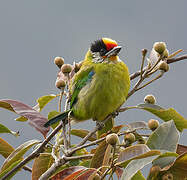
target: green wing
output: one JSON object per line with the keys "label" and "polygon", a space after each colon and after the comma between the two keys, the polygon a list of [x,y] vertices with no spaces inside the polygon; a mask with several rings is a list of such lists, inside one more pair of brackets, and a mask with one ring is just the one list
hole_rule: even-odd
{"label": "green wing", "polygon": [[72,84],[73,88],[72,93],[70,104],[70,110],[76,102],[78,98],[78,95],[81,89],[86,85],[91,82],[92,78],[94,74],[93,67],[88,67],[90,68],[87,68],[80,70],[76,76]]}

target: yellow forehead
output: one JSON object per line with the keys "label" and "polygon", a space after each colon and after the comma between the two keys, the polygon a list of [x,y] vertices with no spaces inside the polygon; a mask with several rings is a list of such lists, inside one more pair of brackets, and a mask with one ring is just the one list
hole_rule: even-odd
{"label": "yellow forehead", "polygon": [[113,44],[117,45],[117,42],[116,41],[109,38],[102,38],[103,42],[106,44]]}

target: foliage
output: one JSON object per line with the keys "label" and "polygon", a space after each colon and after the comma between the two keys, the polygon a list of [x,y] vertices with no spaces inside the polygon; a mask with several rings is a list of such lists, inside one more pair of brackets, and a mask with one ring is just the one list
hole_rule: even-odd
{"label": "foliage", "polygon": [[[147,180],[161,180],[168,177],[179,180],[187,179],[187,146],[178,144],[180,136],[184,129],[187,129],[187,120],[172,108],[166,109],[160,106],[156,105],[156,99],[151,95],[146,96],[143,103],[130,107],[121,107],[114,113],[109,115],[105,120],[105,125],[102,130],[97,126],[92,132],[85,129],[71,129],[70,124],[61,123],[57,123],[52,126],[52,133],[47,136],[50,129],[43,126],[48,120],[57,115],[62,111],[62,98],[65,97],[66,101],[64,111],[66,111],[68,106],[70,96],[68,87],[71,79],[80,69],[82,62],[71,65],[64,64],[63,58],[59,57],[55,59],[56,65],[64,71],[60,70],[57,76],[56,86],[60,89],[60,94],[55,95],[51,94],[38,98],[36,106],[31,107],[19,101],[8,99],[4,99],[0,100],[0,107],[16,113],[20,116],[15,120],[22,122],[28,121],[35,129],[43,135],[45,139],[41,142],[38,140],[32,140],[25,142],[14,149],[8,142],[0,138],[0,154],[6,159],[1,166],[0,175],[0,179],[10,179],[22,169],[32,171],[32,180],[43,179],[59,180],[61,179],[68,180],[72,179],[77,180],[90,179],[111,179],[116,175],[118,179],[127,180],[145,180],[146,178],[142,175],[141,171],[147,164],[152,164]],[[169,64],[180,60],[187,59],[187,56],[183,56],[174,58],[181,50],[169,55],[164,42],[155,43],[148,59],[147,65],[144,67],[145,59],[147,52],[146,48],[142,50],[142,62],[140,70],[130,76],[131,81],[138,77],[140,77],[136,84],[130,91],[127,98],[130,98],[135,92],[144,88],[156,80],[162,77],[169,69]],[[120,112],[125,112],[130,109],[139,109],[149,112],[164,121],[159,125],[157,121],[151,120],[149,126],[143,121],[115,126],[113,120]],[[48,119],[41,114],[42,109],[55,98],[59,98],[58,110],[51,110],[48,114]],[[2,124],[0,124],[0,133],[8,133],[18,137],[19,133],[11,130]],[[71,136],[76,136],[82,139],[79,144],[71,144]],[[25,166],[29,161],[33,161],[32,169]],[[25,153],[32,148],[34,147],[30,155],[24,158]],[[143,82],[158,72],[157,76],[146,82],[142,85]],[[48,142],[55,136],[54,144]],[[142,130],[146,131],[148,134],[141,134]],[[150,128],[152,123],[155,128]],[[114,132],[114,136],[110,135]]]}

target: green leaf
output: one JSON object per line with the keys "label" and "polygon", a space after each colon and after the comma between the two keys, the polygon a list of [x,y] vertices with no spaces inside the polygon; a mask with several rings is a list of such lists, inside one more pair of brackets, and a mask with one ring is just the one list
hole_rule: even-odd
{"label": "green leaf", "polygon": [[173,152],[166,152],[162,154],[156,158],[153,162],[153,166],[156,166],[157,165],[161,168],[163,168],[173,163],[176,158],[177,156],[178,158],[178,154]]}
{"label": "green leaf", "polygon": [[22,116],[15,119],[17,121],[24,122],[28,120],[28,119]]}
{"label": "green leaf", "polygon": [[174,176],[174,179],[181,178],[181,179],[183,178],[187,178],[187,152],[183,154],[178,157],[175,161],[173,165],[169,170]]}
{"label": "green leaf", "polygon": [[12,152],[7,158],[4,162],[2,166],[1,171],[5,170],[6,169],[13,163],[21,159],[22,159],[23,156],[32,146],[37,144],[41,142],[37,140],[31,140],[29,141],[28,141],[21,145]]}
{"label": "green leaf", "polygon": [[[160,155],[160,151],[156,150],[151,150],[144,144],[139,144],[125,148],[123,151],[121,151],[117,160],[117,163],[114,165],[119,166],[124,168],[133,160],[143,159],[148,157],[156,156]],[[153,157],[155,158],[157,157]]]}
{"label": "green leaf", "polygon": [[139,171],[130,179],[133,180],[146,180],[144,176],[142,175],[141,171]]}
{"label": "green leaf", "polygon": [[35,159],[32,167],[32,180],[38,180],[41,175],[51,166],[53,162],[53,158],[51,154],[45,153],[41,153],[43,154],[39,154],[41,155]]}
{"label": "green leaf", "polygon": [[170,174],[173,176],[173,180],[186,180],[187,178],[187,152],[183,154],[179,156],[178,156],[174,163],[169,166],[166,167],[161,170],[154,179],[155,180],[162,180],[165,175],[169,173]]}
{"label": "green leaf", "polygon": [[145,166],[152,162],[158,155],[154,154],[154,155],[139,159],[132,160],[126,167],[123,172],[121,180],[131,180],[132,177],[140,170]]}
{"label": "green leaf", "polygon": [[7,158],[14,150],[14,148],[4,140],[1,138],[0,139],[0,154],[5,158]]}
{"label": "green leaf", "polygon": [[[52,100],[57,97],[57,95],[51,94],[49,95],[43,96],[37,99],[38,104],[39,108],[39,112]],[[35,107],[36,109],[37,104]]]}
{"label": "green leaf", "polygon": [[15,136],[16,137],[20,136],[19,135],[19,132],[16,132],[12,131],[2,124],[0,124],[0,133],[9,133]]}
{"label": "green leaf", "polygon": [[[56,116],[60,114],[60,112],[56,111],[52,111],[48,113],[48,120],[51,119]],[[54,129],[58,126],[59,122],[56,123],[51,125],[52,128]]]}
{"label": "green leaf", "polygon": [[183,117],[177,112],[176,112],[173,108],[165,109],[157,105],[150,104],[146,103],[148,104],[141,104],[137,106],[138,109],[142,109],[147,111],[155,115],[161,119],[166,122],[172,120],[174,121],[177,128],[181,133],[183,131],[183,129],[187,129],[187,119],[186,119]]}
{"label": "green leaf", "polygon": [[[8,167],[4,170],[0,172],[0,178],[1,178],[5,175],[10,171],[17,165],[21,162],[21,159],[17,161],[9,165],[11,166]],[[10,177],[5,180],[7,180],[11,179],[19,170],[15,171],[11,176],[8,176]]]}
{"label": "green leaf", "polygon": [[[79,137],[83,138],[90,132],[88,130],[80,129],[72,129],[71,132],[71,134]],[[91,136],[88,140],[91,141],[95,141],[96,139],[96,135]]]}
{"label": "green leaf", "polygon": [[165,150],[173,152],[176,152],[176,150],[179,138],[179,132],[177,130],[175,125],[173,121],[168,121],[170,122],[165,122],[158,127],[151,135],[148,140],[146,144],[151,149],[156,149]]}

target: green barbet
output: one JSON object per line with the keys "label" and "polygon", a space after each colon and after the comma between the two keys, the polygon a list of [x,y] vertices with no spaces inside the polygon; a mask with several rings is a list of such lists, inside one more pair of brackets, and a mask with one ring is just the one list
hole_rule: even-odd
{"label": "green barbet", "polygon": [[118,54],[121,50],[121,46],[118,46],[117,42],[111,39],[107,38],[103,38],[98,40],[91,44],[91,46],[86,55],[82,65],[79,71],[75,74],[70,83],[70,89],[71,97],[70,106],[70,110],[64,112],[49,120],[44,126],[47,127],[61,120],[64,120],[68,117],[69,111],[72,118],[77,122],[92,119],[96,121],[103,121],[110,114],[116,111],[126,100],[130,86],[130,81],[129,72],[127,66],[119,59]]}

